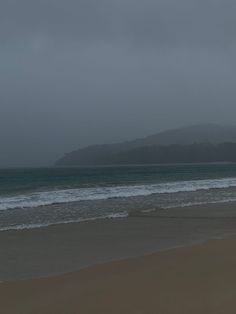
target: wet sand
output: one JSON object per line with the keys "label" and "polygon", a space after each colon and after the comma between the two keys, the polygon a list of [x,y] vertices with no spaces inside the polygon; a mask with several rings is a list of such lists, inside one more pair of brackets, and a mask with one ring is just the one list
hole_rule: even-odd
{"label": "wet sand", "polygon": [[0,312],[6,314],[75,314],[79,313],[88,314],[97,313],[106,314],[142,314],[190,314],[210,314],[235,313],[236,303],[236,239],[225,239],[211,241],[207,243],[190,247],[169,250],[142,257],[113,262],[84,269],[78,272],[54,277],[0,284]]}
{"label": "wet sand", "polygon": [[100,220],[88,222],[60,225],[36,229],[0,232],[0,281],[8,281],[54,275],[77,271],[88,266],[129,257],[140,256],[163,250],[180,246],[190,245],[212,239],[227,236],[236,233],[236,206],[234,202],[230,204],[218,204],[166,210],[159,210],[130,217],[126,219],[108,220]]}
{"label": "wet sand", "polygon": [[236,203],[205,205],[165,210],[159,210],[136,214],[126,219],[108,220],[99,220],[89,222],[59,225],[36,229],[0,232],[0,282],[0,314],[35,314],[120,313],[159,313],[163,314],[176,313],[182,314],[186,313],[235,313],[236,301],[236,240],[228,237],[236,234]]}

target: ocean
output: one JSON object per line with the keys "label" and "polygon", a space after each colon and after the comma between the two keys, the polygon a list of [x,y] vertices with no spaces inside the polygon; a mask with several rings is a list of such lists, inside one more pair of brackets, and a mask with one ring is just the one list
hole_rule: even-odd
{"label": "ocean", "polygon": [[98,219],[117,219],[128,216],[130,212],[141,211],[152,209],[178,207],[200,204],[236,201],[236,164],[197,164],[195,165],[160,165],[138,166],[92,167],[82,168],[62,168],[6,169],[0,170],[0,231],[14,229],[33,228],[46,226],[55,224],[77,222]]}

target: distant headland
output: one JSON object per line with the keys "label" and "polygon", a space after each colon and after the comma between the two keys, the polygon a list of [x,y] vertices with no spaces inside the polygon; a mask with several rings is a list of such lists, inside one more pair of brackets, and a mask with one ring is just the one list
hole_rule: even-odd
{"label": "distant headland", "polygon": [[196,125],[164,131],[147,137],[126,142],[114,144],[93,145],[68,153],[56,162],[56,166],[75,166],[98,165],[152,164],[159,163],[190,163],[213,162],[236,162],[236,126],[229,126],[214,124],[200,124]]}

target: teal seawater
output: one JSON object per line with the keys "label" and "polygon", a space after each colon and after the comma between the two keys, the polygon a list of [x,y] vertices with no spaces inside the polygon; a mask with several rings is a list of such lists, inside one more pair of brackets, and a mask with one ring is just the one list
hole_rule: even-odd
{"label": "teal seawater", "polygon": [[155,208],[167,208],[198,204],[236,201],[236,164],[196,164],[194,165],[167,165],[108,167],[66,168],[4,169],[0,170],[0,230],[31,228],[46,226],[51,224],[66,223],[95,219],[126,217],[130,211],[140,211]]}
{"label": "teal seawater", "polygon": [[0,170],[0,195],[11,195],[25,193],[29,193],[37,191],[45,191],[88,187],[105,186],[144,184],[181,181],[228,178],[236,177],[236,164],[204,164],[202,165],[163,165],[145,166],[101,167],[77,168],[50,168],[4,169]]}

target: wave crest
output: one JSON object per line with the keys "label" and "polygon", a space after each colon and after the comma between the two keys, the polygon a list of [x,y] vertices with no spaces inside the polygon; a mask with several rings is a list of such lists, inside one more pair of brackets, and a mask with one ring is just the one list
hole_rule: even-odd
{"label": "wave crest", "polygon": [[118,186],[82,188],[52,191],[37,192],[29,194],[10,196],[6,196],[0,197],[0,210],[4,210],[20,208],[29,208],[54,204],[58,203],[68,203],[82,201],[102,200],[112,198],[122,198],[140,196],[146,196],[156,194],[186,192],[192,192],[200,190],[219,189],[234,187],[236,187],[236,178],[225,178],[221,179],[196,180],[188,181],[182,181],[163,183],[154,184],[136,185]]}

